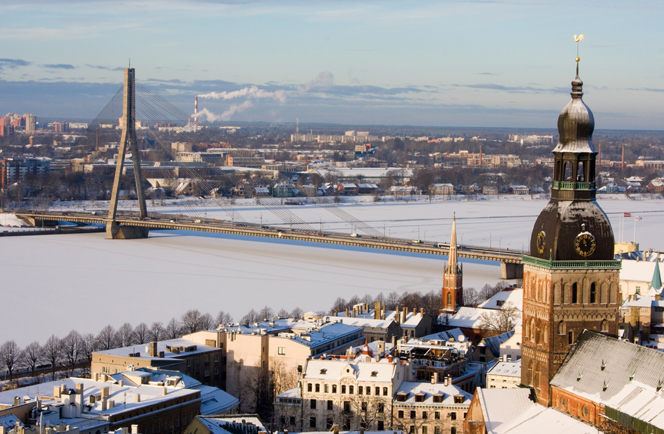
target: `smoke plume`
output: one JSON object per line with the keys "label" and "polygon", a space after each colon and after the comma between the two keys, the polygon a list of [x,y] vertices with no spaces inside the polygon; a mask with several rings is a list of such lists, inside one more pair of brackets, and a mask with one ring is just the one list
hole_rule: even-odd
{"label": "smoke plume", "polygon": [[237,91],[212,92],[205,94],[199,95],[200,98],[211,99],[217,99],[228,100],[241,97],[260,99],[273,99],[283,103],[286,101],[286,93],[282,90],[271,92],[260,89],[256,86],[250,86]]}

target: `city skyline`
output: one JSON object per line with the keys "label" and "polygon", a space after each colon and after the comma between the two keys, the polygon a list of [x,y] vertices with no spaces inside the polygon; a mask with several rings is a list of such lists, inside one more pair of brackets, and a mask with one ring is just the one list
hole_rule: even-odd
{"label": "city skyline", "polygon": [[236,121],[300,122],[400,125],[555,128],[555,116],[569,96],[569,82],[574,78],[575,34],[587,34],[581,45],[581,72],[588,104],[596,114],[598,129],[661,129],[662,55],[653,42],[661,32],[655,22],[662,5],[654,2],[625,5],[621,3],[523,2],[420,2],[416,4],[328,1],[313,4],[289,1],[274,5],[266,2],[216,1],[160,2],[149,1],[118,3],[102,0],[90,3],[73,0],[8,2],[0,8],[8,23],[0,32],[5,48],[0,64],[0,111],[32,112],[41,117],[94,118],[121,85],[123,68],[131,61],[139,80],[185,111],[193,114],[193,96],[209,94],[199,100],[199,108],[213,119]]}

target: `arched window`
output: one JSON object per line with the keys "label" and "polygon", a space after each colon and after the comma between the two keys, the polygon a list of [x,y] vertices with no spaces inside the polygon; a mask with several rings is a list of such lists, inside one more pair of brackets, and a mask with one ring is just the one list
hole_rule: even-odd
{"label": "arched window", "polygon": [[528,322],[526,322],[524,326],[524,337],[527,338],[529,337],[529,329]]}
{"label": "arched window", "polygon": [[560,321],[558,325],[558,334],[561,335],[565,335],[566,333],[565,329],[565,325],[563,321]]}
{"label": "arched window", "polygon": [[531,319],[531,341],[536,343],[536,336],[537,332],[535,326],[535,320],[533,319]]}
{"label": "arched window", "polygon": [[601,324],[601,331],[604,332],[609,332],[609,325],[605,318]]}
{"label": "arched window", "polygon": [[584,163],[583,161],[579,161],[577,167],[577,182],[585,182],[586,177],[585,179]]}
{"label": "arched window", "polygon": [[543,332],[543,339],[542,339],[544,344],[548,344],[548,325],[545,325]]}
{"label": "arched window", "polygon": [[558,283],[557,282],[554,286],[554,304],[558,305],[561,304],[561,285]]}
{"label": "arched window", "polygon": [[589,303],[596,303],[596,298],[597,300],[596,293],[596,285],[594,281],[590,286],[590,296]]}
{"label": "arched window", "polygon": [[572,179],[573,174],[573,170],[572,163],[568,161],[565,164],[563,179],[565,181],[573,181],[573,177]]}
{"label": "arched window", "polygon": [[573,304],[577,304],[578,302],[578,285],[577,283],[573,283],[572,288],[572,302]]}
{"label": "arched window", "polygon": [[603,282],[600,287],[600,303],[605,304],[609,303],[608,302],[608,284],[605,282]]}
{"label": "arched window", "polygon": [[447,305],[448,307],[452,305],[452,296],[451,292],[448,292],[447,295]]}

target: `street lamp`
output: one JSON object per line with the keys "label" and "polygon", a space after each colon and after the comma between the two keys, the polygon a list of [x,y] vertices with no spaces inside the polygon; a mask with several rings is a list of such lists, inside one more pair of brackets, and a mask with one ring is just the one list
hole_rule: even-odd
{"label": "street lamp", "polygon": [[260,226],[261,229],[263,227],[262,220],[262,213],[260,213],[260,223],[261,221]]}

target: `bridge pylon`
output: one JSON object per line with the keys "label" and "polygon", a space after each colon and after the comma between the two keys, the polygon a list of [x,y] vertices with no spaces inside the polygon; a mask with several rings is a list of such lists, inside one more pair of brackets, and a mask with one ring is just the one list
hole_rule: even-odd
{"label": "bridge pylon", "polygon": [[120,239],[147,238],[149,228],[126,226],[121,226],[117,223],[116,218],[120,189],[120,183],[122,175],[127,145],[130,147],[133,164],[136,192],[139,208],[139,214],[141,220],[147,217],[147,208],[142,183],[141,167],[135,127],[136,117],[135,78],[135,68],[124,68],[124,85],[122,127],[122,135],[119,148],[110,206],[106,226],[107,239]]}

